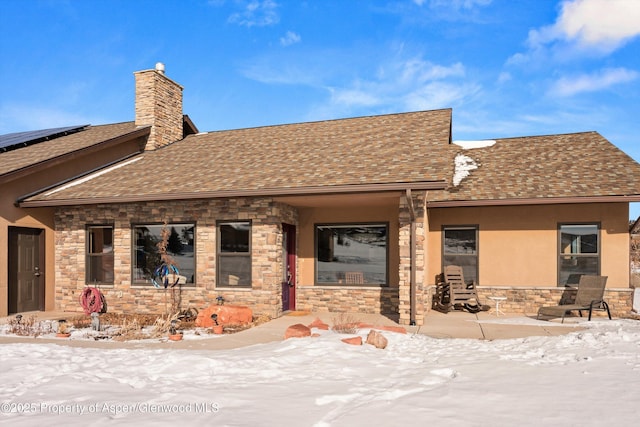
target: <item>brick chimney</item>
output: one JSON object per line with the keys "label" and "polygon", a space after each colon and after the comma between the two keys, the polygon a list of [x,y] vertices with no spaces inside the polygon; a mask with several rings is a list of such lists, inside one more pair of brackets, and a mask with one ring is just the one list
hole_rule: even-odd
{"label": "brick chimney", "polygon": [[183,138],[182,86],[165,76],[163,63],[157,63],[155,69],[135,72],[136,89],[135,94],[135,124],[138,126],[149,125],[153,126],[145,149],[146,151],[160,148],[177,141]]}

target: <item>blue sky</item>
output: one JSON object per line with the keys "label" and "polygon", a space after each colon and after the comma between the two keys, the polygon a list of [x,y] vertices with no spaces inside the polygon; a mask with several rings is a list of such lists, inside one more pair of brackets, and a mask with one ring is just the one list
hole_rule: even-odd
{"label": "blue sky", "polygon": [[[453,107],[453,139],[480,139],[596,130],[640,162],[640,0],[386,0],[370,1],[328,0],[306,1],[262,0],[66,0],[1,0],[0,13],[0,134],[68,125],[121,122],[134,120],[134,71],[153,68],[157,61],[165,62],[167,75],[184,86],[184,109],[201,131],[205,131]],[[640,216],[640,204],[632,204],[631,218]]]}

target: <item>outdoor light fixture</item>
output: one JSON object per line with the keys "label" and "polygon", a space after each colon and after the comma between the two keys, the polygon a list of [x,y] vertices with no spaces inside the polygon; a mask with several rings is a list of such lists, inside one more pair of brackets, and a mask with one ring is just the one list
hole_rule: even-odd
{"label": "outdoor light fixture", "polygon": [[15,317],[16,320],[18,324],[21,322],[23,316],[21,314],[17,314]]}
{"label": "outdoor light fixture", "polygon": [[177,319],[173,319],[172,321],[171,319],[170,333],[171,335],[175,335],[176,333],[176,328],[178,320]]}
{"label": "outdoor light fixture", "polygon": [[218,325],[218,319],[217,321],[218,315],[215,313],[214,312],[211,316],[211,318],[215,324],[216,325]]}

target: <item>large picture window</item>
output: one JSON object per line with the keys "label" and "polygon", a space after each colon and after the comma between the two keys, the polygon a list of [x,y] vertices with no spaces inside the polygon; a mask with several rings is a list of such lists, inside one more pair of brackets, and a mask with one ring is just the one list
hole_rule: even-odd
{"label": "large picture window", "polygon": [[251,223],[247,221],[218,222],[218,242],[217,287],[251,287]]}
{"label": "large picture window", "polygon": [[465,281],[470,284],[474,282],[478,284],[478,226],[464,226],[462,227],[444,227],[443,232],[443,271],[445,266],[454,265],[462,267]]}
{"label": "large picture window", "polygon": [[599,224],[561,224],[559,227],[559,245],[558,264],[559,268],[558,279],[558,286],[566,286],[568,282],[572,282],[572,277],[579,275],[586,274],[599,275],[600,267]]}
{"label": "large picture window", "polygon": [[[138,284],[150,284],[155,269],[161,264],[161,260],[158,245],[162,237],[163,224],[133,225],[134,250],[133,265],[133,283]],[[174,261],[179,271],[179,275],[184,277],[185,284],[193,284],[195,275],[194,239],[195,233],[195,224],[189,223],[167,224],[169,235],[167,245],[167,253]]]}
{"label": "large picture window", "polygon": [[87,231],[86,275],[86,283],[90,285],[113,285],[114,281],[114,264],[113,241],[113,226],[88,226]]}
{"label": "large picture window", "polygon": [[387,285],[388,257],[388,226],[384,224],[350,224],[346,225],[316,225],[315,229],[316,239],[316,284],[337,284],[370,286],[375,285]]}

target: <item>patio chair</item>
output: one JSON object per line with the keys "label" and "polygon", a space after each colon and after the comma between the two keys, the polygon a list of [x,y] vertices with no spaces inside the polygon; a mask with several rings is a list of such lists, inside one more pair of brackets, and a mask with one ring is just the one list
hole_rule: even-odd
{"label": "patio chair", "polygon": [[363,272],[345,272],[345,283],[348,284],[364,284],[364,276]]}
{"label": "patio chair", "polygon": [[450,265],[445,266],[441,281],[436,285],[435,308],[446,312],[458,309],[464,309],[472,313],[477,313],[480,311],[488,311],[490,307],[480,303],[476,288],[475,283],[466,283],[464,277],[462,267],[458,266]]}
{"label": "patio chair", "polygon": [[593,309],[606,311],[611,321],[611,316],[608,303],[604,299],[604,294],[607,276],[586,275],[581,275],[580,277],[574,302],[570,304],[562,304],[555,306],[543,306],[538,309],[537,320],[540,316],[561,317],[563,323],[566,315],[572,311],[577,310],[582,318],[582,310],[588,310],[589,314],[588,320],[591,320]]}

